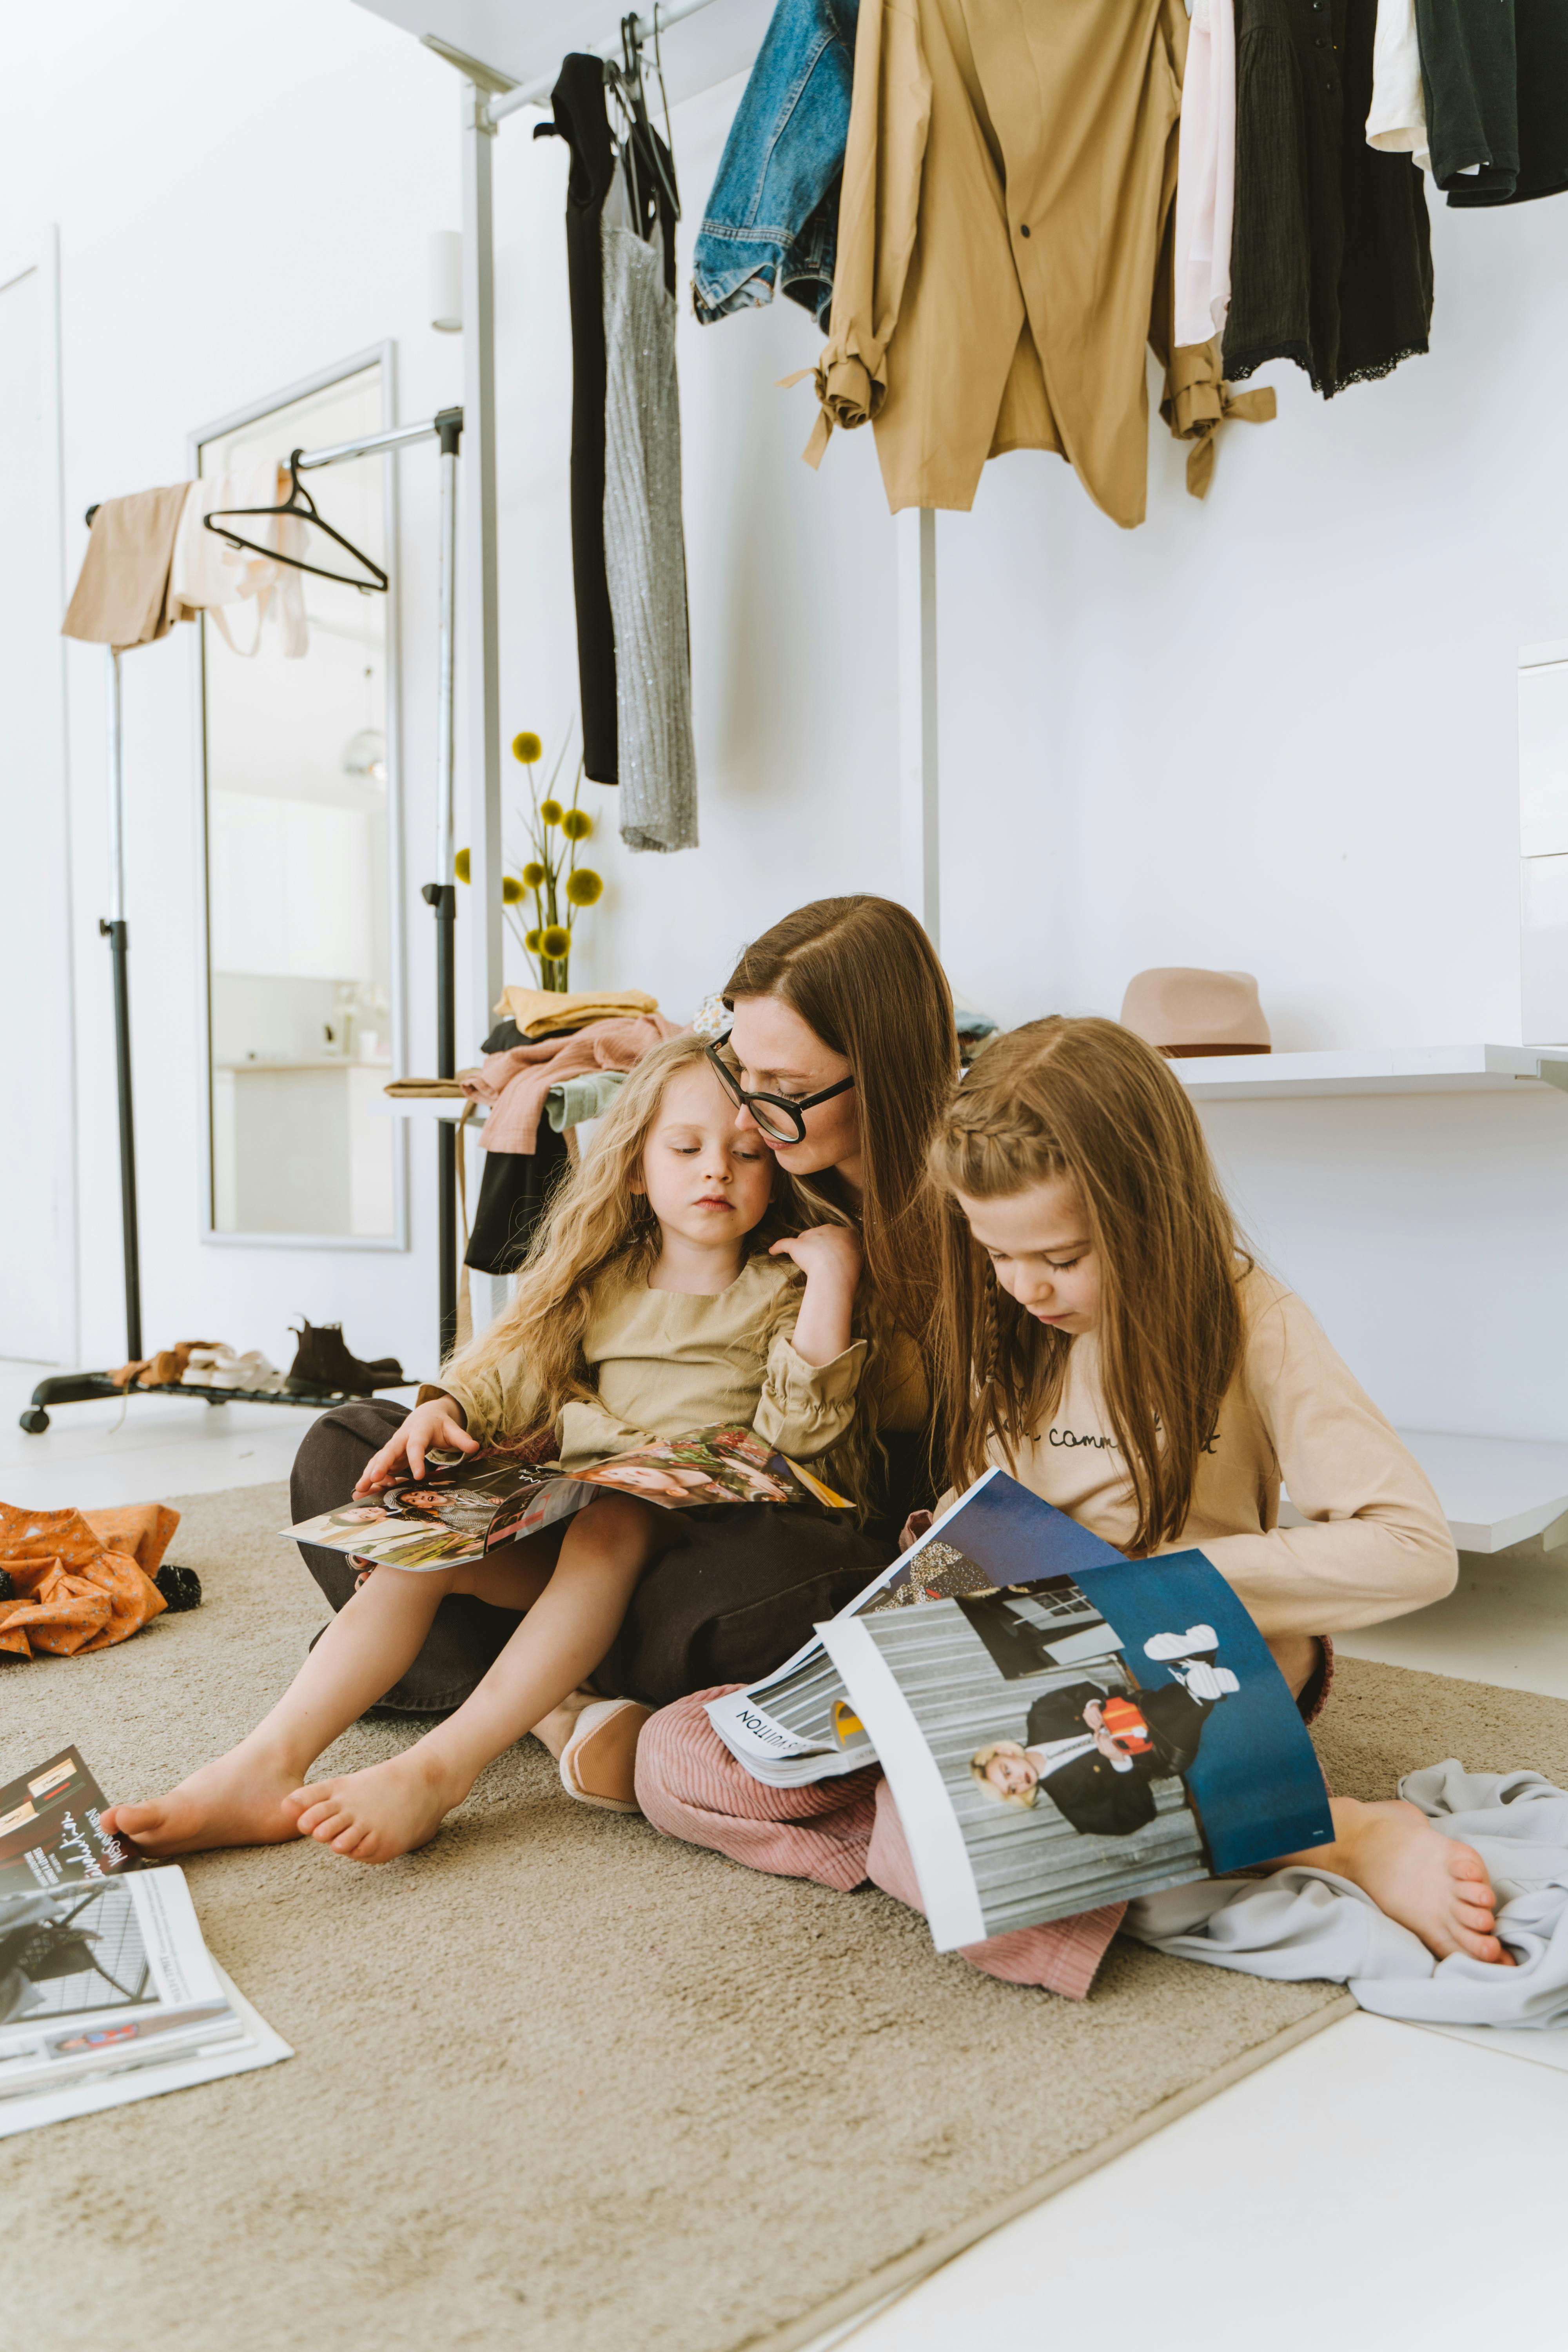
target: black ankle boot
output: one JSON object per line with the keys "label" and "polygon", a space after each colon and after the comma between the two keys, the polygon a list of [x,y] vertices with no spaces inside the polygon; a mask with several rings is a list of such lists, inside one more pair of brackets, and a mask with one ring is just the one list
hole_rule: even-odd
{"label": "black ankle boot", "polygon": [[380,1387],[405,1385],[400,1365],[395,1358],[363,1362],[348,1350],[340,1323],[315,1327],[304,1318],[299,1329],[299,1346],[287,1381],[292,1390],[306,1391],[333,1391],[370,1396]]}

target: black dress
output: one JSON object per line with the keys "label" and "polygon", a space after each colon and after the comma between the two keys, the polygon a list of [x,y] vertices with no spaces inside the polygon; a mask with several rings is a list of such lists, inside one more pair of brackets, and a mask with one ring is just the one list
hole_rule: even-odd
{"label": "black dress", "polygon": [[602,216],[616,167],[605,104],[603,62],[593,55],[571,54],[565,58],[552,99],[555,130],[567,140],[571,153],[566,207],[566,232],[573,357],[573,391],[570,509],[584,764],[589,780],[610,786],[618,782],[616,652],[604,547],[606,357],[603,307]]}
{"label": "black dress", "polygon": [[1237,149],[1230,307],[1223,343],[1224,375],[1239,381],[1275,358],[1293,360],[1326,398],[1353,382],[1385,375],[1405,358],[1427,351],[1433,289],[1428,224],[1421,173],[1409,156],[1371,150],[1364,135],[1372,92],[1375,0],[1237,0]]}
{"label": "black dress", "polygon": [[1568,10],[1560,0],[1416,0],[1416,17],[1434,177],[1454,208],[1483,208],[1527,201],[1568,190]]}
{"label": "black dress", "polygon": [[[574,374],[570,505],[584,765],[589,781],[615,786],[619,780],[616,651],[604,541],[607,367],[604,309],[603,216],[617,168],[605,102],[603,61],[591,55],[574,53],[565,58],[552,97],[553,130],[567,141],[572,158],[567,188],[566,229]],[[641,119],[630,135],[643,218],[637,223],[643,236],[663,230],[667,287],[674,291],[674,166],[668,147]]]}

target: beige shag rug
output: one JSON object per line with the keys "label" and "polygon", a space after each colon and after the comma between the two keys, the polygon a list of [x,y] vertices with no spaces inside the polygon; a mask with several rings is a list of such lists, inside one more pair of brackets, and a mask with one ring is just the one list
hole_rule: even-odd
{"label": "beige shag rug", "polygon": [[[0,2147],[9,2260],[0,2305],[5,2352],[390,2352],[517,2347],[531,2352],[781,2352],[934,2264],[1344,2011],[1338,1987],[1268,1985],[1118,1945],[1085,2004],[995,1982],[932,1950],[922,1922],[892,1900],[761,1876],[662,1838],[646,1823],[573,1804],[531,1739],[493,1766],[433,1847],[380,1870],[348,1864],[311,1843],[194,1858],[184,1865],[212,1951],[298,2056],[269,2070],[50,2127]],[[171,1555],[201,1571],[206,1602],[108,1653],[0,1666],[0,1782],[68,1741],[78,1744],[110,1796],[154,1791],[243,1733],[287,1679],[326,1610],[290,1545],[279,1485],[189,1499]],[[1336,1788],[1388,1794],[1397,1771],[1455,1752],[1479,1769],[1527,1763],[1568,1775],[1568,1706],[1358,1663],[1344,1666],[1323,1743]],[[406,1724],[364,1724],[331,1752],[336,1770],[386,1754],[411,1736]]]}

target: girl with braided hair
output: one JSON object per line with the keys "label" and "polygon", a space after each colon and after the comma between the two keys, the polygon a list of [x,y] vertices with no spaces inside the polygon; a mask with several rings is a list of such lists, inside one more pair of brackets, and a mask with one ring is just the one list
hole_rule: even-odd
{"label": "girl with braided hair", "polygon": [[[1331,1675],[1331,1635],[1424,1606],[1452,1589],[1457,1556],[1429,1483],[1300,1302],[1244,1251],[1189,1097],[1157,1052],[1109,1020],[1051,1018],[1028,1024],[992,1043],[938,1118],[928,1165],[939,1233],[940,1293],[931,1331],[936,1417],[955,1492],[994,1463],[1132,1558],[1197,1547],[1248,1607],[1308,1721],[1321,1708]],[[873,1772],[790,1793],[793,1818],[762,1823],[755,1783],[700,1746],[694,1721],[674,1707],[645,1727],[637,1773],[644,1810],[658,1824],[759,1866],[848,1887],[866,1875],[911,1903],[919,1892],[888,1786]],[[1440,1957],[1456,1952],[1502,1964],[1492,1893],[1478,1854],[1435,1832],[1413,1806],[1334,1800],[1332,1844],[1279,1860],[1326,1869],[1353,1881]],[[990,1972],[1079,1994],[1086,1991],[1123,1906],[973,1946],[966,1955]],[[931,1524],[923,1510],[905,1524],[905,1547]],[[1301,1525],[1279,1525],[1282,1485]]]}

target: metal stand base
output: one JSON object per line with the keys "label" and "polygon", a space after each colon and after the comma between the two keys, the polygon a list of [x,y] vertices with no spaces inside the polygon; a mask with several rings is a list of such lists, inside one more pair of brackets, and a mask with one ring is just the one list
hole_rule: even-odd
{"label": "metal stand base", "polygon": [[[19,1427],[27,1433],[42,1433],[51,1424],[47,1406],[102,1399],[126,1399],[135,1396],[171,1396],[215,1406],[235,1402],[321,1411],[347,1403],[369,1401],[363,1393],[321,1390],[257,1391],[248,1389],[190,1387],[181,1383],[123,1387],[114,1382],[107,1372],[82,1372],[47,1378],[36,1386],[28,1407],[19,1416]],[[411,1381],[378,1384],[381,1389],[416,1386]]]}

